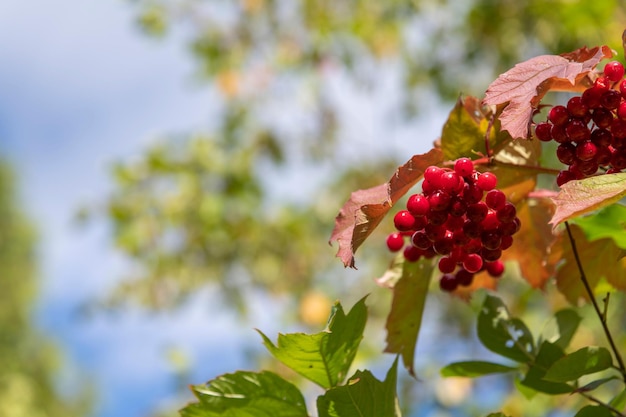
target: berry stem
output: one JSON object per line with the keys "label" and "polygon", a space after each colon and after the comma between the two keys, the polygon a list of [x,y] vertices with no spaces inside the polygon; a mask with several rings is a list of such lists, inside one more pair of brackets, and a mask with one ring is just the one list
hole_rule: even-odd
{"label": "berry stem", "polygon": [[584,286],[588,296],[600,321],[606,336],[616,359],[619,365],[619,370],[625,383],[626,381],[626,367],[620,353],[617,348],[607,323],[606,314],[601,311],[590,286],[583,268],[571,230],[568,222],[565,222],[566,229],[573,253],[580,275],[581,280]]}

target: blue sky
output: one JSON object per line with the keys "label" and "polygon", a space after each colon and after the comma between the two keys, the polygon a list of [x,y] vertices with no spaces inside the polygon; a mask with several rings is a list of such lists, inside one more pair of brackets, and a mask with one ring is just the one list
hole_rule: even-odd
{"label": "blue sky", "polygon": [[[269,335],[281,330],[275,320],[280,303],[257,299],[251,309],[255,322],[249,326],[238,325],[233,317],[212,307],[219,295],[208,290],[200,293],[186,306],[176,311],[150,314],[134,308],[117,315],[99,314],[86,318],[77,313],[85,302],[96,299],[113,287],[128,265],[113,249],[105,225],[98,223],[87,229],[78,229],[71,223],[76,210],[84,204],[99,201],[111,187],[109,168],[114,161],[131,159],[161,134],[207,129],[211,124],[210,116],[215,97],[210,88],[194,79],[194,64],[180,36],[158,41],[144,37],[134,26],[130,3],[117,0],[70,0],[44,1],[2,0],[0,10],[0,153],[10,160],[18,175],[18,184],[24,207],[38,228],[42,288],[35,318],[39,326],[63,349],[66,360],[61,373],[61,386],[70,391],[81,376],[91,378],[98,393],[95,417],[141,417],[163,404],[181,405],[181,399],[175,397],[177,385],[175,369],[166,357],[169,349],[179,349],[194,365],[188,383],[199,383],[214,376],[249,366],[244,352],[261,345],[251,326],[262,328]],[[415,125],[392,128],[376,119],[394,101],[389,92],[399,77],[391,71],[388,77],[381,75],[379,89],[367,100],[354,100],[355,92],[346,93],[339,77],[328,86],[344,110],[343,116],[347,126],[343,134],[356,140],[342,145],[356,160],[355,145],[374,154],[382,147],[421,152],[435,139],[446,113],[436,112],[425,117],[429,124],[420,128],[419,148],[415,149]],[[382,136],[384,141],[371,141]]]}
{"label": "blue sky", "polygon": [[[247,342],[258,345],[252,328],[233,328],[234,318],[208,307],[216,296],[207,291],[199,294],[193,302],[178,311],[153,315],[133,309],[119,315],[98,314],[88,319],[77,314],[82,303],[99,297],[112,287],[127,265],[111,247],[105,225],[99,224],[87,229],[76,229],[71,218],[80,206],[103,198],[110,186],[109,167],[114,161],[131,158],[159,134],[205,128],[209,123],[211,91],[194,80],[192,62],[181,40],[157,41],[145,38],[135,29],[129,4],[120,1],[60,0],[54,2],[40,1],[2,0],[0,9],[0,150],[13,164],[17,172],[22,202],[38,229],[42,287],[36,321],[64,351],[66,362],[61,374],[64,388],[71,390],[79,375],[92,378],[99,396],[95,416],[138,417],[169,401],[181,406],[180,399],[171,399],[177,388],[173,366],[166,357],[170,348],[179,349],[194,363],[195,369],[188,382],[198,383],[215,375],[247,366],[243,352]],[[272,313],[264,310],[257,313],[260,323]]]}

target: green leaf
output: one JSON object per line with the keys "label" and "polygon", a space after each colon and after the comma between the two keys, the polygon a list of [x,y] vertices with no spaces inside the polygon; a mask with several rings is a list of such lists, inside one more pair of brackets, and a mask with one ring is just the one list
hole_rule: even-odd
{"label": "green leaf", "polygon": [[559,335],[557,340],[554,343],[560,348],[564,349],[568,346],[580,323],[581,319],[577,312],[571,309],[562,309],[554,315],[557,323]]}
{"label": "green leaf", "polygon": [[604,378],[597,380],[595,380],[586,384],[583,386],[576,389],[575,392],[588,392],[596,389],[600,386],[610,381],[614,380],[619,379],[616,375],[611,377]]}
{"label": "green leaf", "polygon": [[543,379],[556,382],[564,382],[576,380],[582,376],[598,372],[609,368],[612,364],[612,358],[610,353],[606,348],[600,347],[589,346],[580,349],[559,359],[548,369]]}
{"label": "green leaf", "polygon": [[500,412],[497,413],[491,413],[485,417],[510,417]]}
{"label": "green leaf", "polygon": [[613,407],[620,410],[626,408],[626,388],[623,390],[611,400],[609,404]]}
{"label": "green leaf", "polygon": [[592,215],[579,218],[573,220],[584,232],[588,240],[592,241],[603,238],[609,238],[613,239],[616,245],[622,249],[626,249],[626,206],[619,204],[613,204]]}
{"label": "green leaf", "polygon": [[344,380],[355,356],[360,342],[363,336],[363,332],[367,318],[367,310],[364,297],[354,305],[350,312],[346,315],[340,303],[336,303],[330,317],[326,331],[311,335],[302,333],[282,334],[278,335],[277,345],[274,345],[270,339],[257,329],[263,339],[264,344],[273,356],[298,373],[326,389],[334,387]]}
{"label": "green leaf", "polygon": [[349,379],[347,384],[343,386],[332,388],[323,395],[318,397],[317,402],[318,413],[319,417],[379,417],[383,416],[400,417],[400,413],[397,407],[396,385],[397,377],[397,357],[383,382],[377,380],[368,370],[358,371]]}
{"label": "green leaf", "polygon": [[612,417],[614,414],[605,407],[598,405],[588,405],[579,410],[574,417]]}
{"label": "green leaf", "polygon": [[494,296],[488,295],[485,299],[479,315],[477,329],[479,338],[483,345],[490,350],[503,356],[519,362],[526,363],[534,359],[534,345],[533,338],[527,327],[521,320],[510,317],[508,310],[501,300]]}
{"label": "green leaf", "polygon": [[485,152],[485,132],[487,131],[488,123],[481,109],[480,101],[476,97],[469,96],[459,98],[455,106],[450,113],[447,120],[442,129],[441,142],[443,152],[445,160],[454,160],[460,157],[469,157],[473,152]]}
{"label": "green leaf", "polygon": [[200,402],[191,404],[180,411],[182,417],[218,417],[222,416],[237,417],[308,417],[303,395],[295,386],[274,373],[267,371],[258,373],[243,371],[223,375],[205,384],[192,386],[192,391]]}
{"label": "green leaf", "polygon": [[540,392],[553,395],[574,392],[574,387],[561,382],[557,382],[547,381],[543,379],[548,369],[558,360],[564,356],[563,350],[555,344],[548,342],[543,342],[540,347],[534,362],[530,364],[529,369],[524,379],[521,383],[525,386]]}
{"label": "green leaf", "polygon": [[433,269],[433,263],[429,260],[423,259],[417,262],[404,262],[402,278],[394,285],[392,306],[386,322],[387,336],[386,340],[387,344],[385,351],[391,353],[397,353],[402,355],[403,364],[410,374],[414,375],[413,365],[414,361],[414,354],[421,323],[425,302]]}
{"label": "green leaf", "polygon": [[556,211],[550,222],[554,228],[561,223],[568,220],[607,206],[612,204],[618,201],[626,195],[626,173],[616,173],[595,176],[580,180],[574,180],[562,185],[559,194],[553,199],[556,205]]}
{"label": "green leaf", "polygon": [[445,377],[454,377],[458,376],[463,377],[477,377],[490,374],[511,372],[518,370],[518,368],[506,366],[501,364],[483,361],[463,361],[450,364],[441,369],[441,375]]}

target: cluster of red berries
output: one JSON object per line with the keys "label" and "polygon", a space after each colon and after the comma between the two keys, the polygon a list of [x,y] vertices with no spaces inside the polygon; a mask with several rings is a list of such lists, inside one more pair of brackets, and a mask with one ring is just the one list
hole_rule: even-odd
{"label": "cluster of red berries", "polygon": [[512,236],[520,229],[520,222],[514,205],[508,202],[504,193],[496,189],[497,177],[491,172],[480,173],[474,170],[474,165],[468,157],[456,160],[453,170],[432,166],[426,169],[422,186],[422,193],[411,195],[406,203],[406,210],[399,211],[393,219],[397,231],[388,236],[387,245],[390,251],[397,252],[404,249],[403,255],[407,261],[414,262],[422,257],[429,258],[440,256],[438,267],[443,274],[440,280],[441,290],[453,291],[459,286],[469,286],[472,282],[475,274],[485,269],[492,277],[500,277],[504,271],[504,264],[499,260],[503,251],[511,246],[513,241]]}
{"label": "cluster of red berries", "polygon": [[572,180],[585,178],[594,175],[598,172],[617,173],[626,168],[626,79],[624,79],[624,67],[620,62],[612,61],[605,65],[603,76],[597,78],[593,85],[578,96],[572,97],[565,106],[559,105],[552,107],[549,112],[547,121],[538,123],[535,128],[535,135],[539,140],[547,142],[553,140],[558,143],[557,158],[569,168],[560,172],[556,182],[560,186]]}

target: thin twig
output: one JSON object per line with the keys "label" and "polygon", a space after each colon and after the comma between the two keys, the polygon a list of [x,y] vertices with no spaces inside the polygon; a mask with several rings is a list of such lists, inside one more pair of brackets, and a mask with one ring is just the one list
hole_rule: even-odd
{"label": "thin twig", "polygon": [[624,417],[626,417],[626,415],[610,405],[602,401],[591,395],[584,392],[579,393],[590,401],[595,403],[607,409],[613,413],[617,416]]}
{"label": "thin twig", "polygon": [[625,382],[626,382],[626,367],[620,353],[619,353],[607,324],[606,315],[601,311],[585,274],[569,224],[565,222],[567,232],[572,248],[573,253],[580,275],[581,280],[597,315],[602,325],[603,329],[619,365],[619,370]]}

